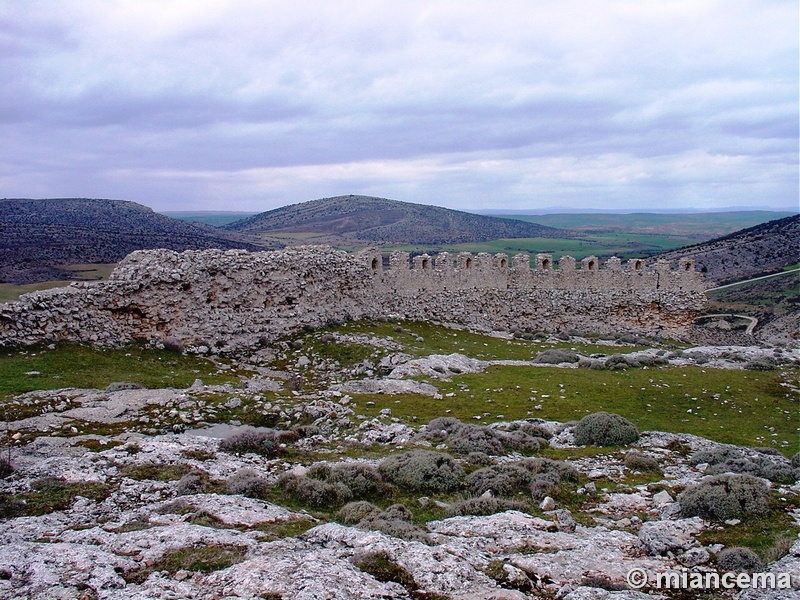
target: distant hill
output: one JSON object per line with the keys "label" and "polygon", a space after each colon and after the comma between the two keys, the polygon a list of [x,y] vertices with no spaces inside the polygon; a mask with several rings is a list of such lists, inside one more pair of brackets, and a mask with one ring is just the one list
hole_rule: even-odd
{"label": "distant hill", "polygon": [[681,258],[691,258],[696,261],[698,269],[706,274],[706,278],[717,285],[739,281],[760,275],[773,273],[800,261],[800,214],[759,224],[703,243],[677,249],[657,256],[675,263]]}
{"label": "distant hill", "polygon": [[96,199],[0,199],[0,281],[18,284],[69,278],[70,273],[61,267],[71,264],[117,262],[132,251],[140,249],[165,248],[180,251],[190,249],[227,248],[264,249],[247,242],[231,232],[204,225],[176,220],[154,212],[148,207],[130,201]]}
{"label": "distant hill", "polygon": [[307,243],[329,243],[334,245],[361,244],[399,244],[432,245],[477,242],[508,238],[551,237],[571,237],[571,233],[537,224],[509,219],[484,216],[438,207],[367,196],[350,195],[319,199],[272,210],[233,223],[224,227],[233,231],[264,234],[286,241],[284,237],[295,237]]}

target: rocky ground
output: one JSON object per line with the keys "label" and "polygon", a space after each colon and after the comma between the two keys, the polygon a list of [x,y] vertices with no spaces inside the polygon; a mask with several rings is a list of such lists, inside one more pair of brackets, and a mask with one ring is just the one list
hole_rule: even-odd
{"label": "rocky ground", "polygon": [[[542,367],[538,361],[491,361],[458,354],[412,357],[389,339],[355,337],[345,341],[382,349],[380,362],[343,369],[327,363],[323,385],[312,393],[293,391],[280,403],[267,393],[294,388],[293,371],[326,359],[303,354],[287,370],[275,367],[281,348],[243,360],[253,372],[240,386],[195,384],[187,389],[144,389],[118,384],[103,390],[66,389],[26,394],[17,402],[37,409],[6,427],[18,441],[9,452],[14,471],[0,480],[0,598],[138,598],[397,599],[401,598],[619,600],[700,597],[648,586],[638,590],[625,578],[629,571],[707,573],[720,569],[716,559],[738,532],[751,536],[746,518],[722,520],[685,515],[679,493],[718,473],[712,457],[736,455],[731,467],[760,465],[756,473],[770,489],[770,514],[786,531],[768,552],[766,571],[792,574],[791,589],[735,591],[707,598],[800,598],[800,490],[797,467],[775,451],[739,449],[687,434],[648,432],[624,447],[582,448],[575,443],[575,424],[538,420],[493,423],[487,427],[446,422],[412,427],[385,410],[376,418],[359,415],[350,394],[425,394],[443,401],[436,382],[457,374],[481,371],[495,363]],[[699,362],[709,368],[737,368],[760,361],[800,361],[800,351],[752,347],[705,347],[669,353],[654,348],[628,354],[630,361]],[[552,458],[536,464],[547,473],[545,492],[502,493],[500,479],[480,494],[475,491],[476,470],[527,467],[545,450]],[[389,468],[387,458],[415,449],[446,453],[455,484],[437,488],[430,483],[442,473],[422,474],[415,487]],[[269,416],[271,429],[241,428],[242,407]],[[319,463],[347,464],[360,480],[337,479],[339,471]],[[578,363],[564,362],[562,368],[579,368]]]}

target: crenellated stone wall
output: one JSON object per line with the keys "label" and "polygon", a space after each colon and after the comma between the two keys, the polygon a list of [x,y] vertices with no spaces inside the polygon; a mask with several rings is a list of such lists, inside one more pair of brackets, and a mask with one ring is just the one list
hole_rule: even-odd
{"label": "crenellated stone wall", "polygon": [[117,346],[138,340],[149,342],[175,337],[188,348],[200,352],[260,347],[303,327],[317,327],[333,321],[389,316],[440,321],[494,329],[530,328],[548,331],[575,329],[586,332],[609,333],[622,331],[681,336],[704,304],[703,280],[690,261],[684,261],[676,271],[663,262],[648,270],[642,261],[621,262],[613,258],[603,263],[593,256],[579,262],[564,256],[555,270],[551,255],[538,254],[532,267],[529,255],[519,254],[510,259],[504,254],[420,255],[410,260],[407,253],[392,253],[386,270],[380,252],[373,248],[352,255],[325,246],[304,246],[269,252],[207,250],[178,253],[166,250],[137,251],[125,258],[106,282],[73,284],[69,287],[26,294],[18,302],[0,304],[0,346],[10,346],[64,340]]}
{"label": "crenellated stone wall", "polygon": [[693,260],[682,259],[677,270],[672,270],[668,262],[659,260],[652,269],[646,269],[644,259],[633,259],[624,264],[615,256],[602,263],[595,255],[585,258],[579,262],[569,256],[562,257],[556,270],[551,254],[538,254],[532,268],[529,254],[516,254],[510,262],[506,254],[479,253],[475,255],[464,251],[455,257],[445,252],[433,257],[423,254],[409,260],[409,253],[395,251],[390,257],[390,269],[383,271],[380,253],[376,250],[366,250],[360,253],[379,277],[384,288],[400,291],[419,290],[512,289],[585,290],[649,290],[667,292],[702,292],[704,288],[703,276],[695,270]]}

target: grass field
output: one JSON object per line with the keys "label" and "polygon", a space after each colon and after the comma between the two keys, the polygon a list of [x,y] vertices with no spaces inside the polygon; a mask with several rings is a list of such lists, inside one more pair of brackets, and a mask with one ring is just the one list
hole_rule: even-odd
{"label": "grass field", "polygon": [[[785,368],[768,371],[720,370],[698,367],[667,366],[621,370],[567,369],[545,366],[494,366],[481,373],[454,375],[451,381],[429,381],[441,390],[442,400],[416,394],[390,395],[354,395],[355,412],[377,417],[381,409],[390,408],[393,416],[415,426],[446,414],[479,424],[533,417],[566,422],[600,410],[618,413],[633,421],[641,430],[658,430],[699,435],[722,442],[744,445],[776,447],[789,457],[799,450],[800,368]],[[207,359],[145,348],[99,349],[75,345],[60,345],[53,349],[3,350],[0,354],[0,402],[21,409],[11,398],[26,391],[72,387],[101,389],[115,381],[132,381],[144,387],[188,387],[197,377],[208,383],[237,382],[243,372],[219,367]],[[636,349],[601,345],[503,339],[474,332],[458,331],[423,322],[381,323],[354,322],[294,336],[285,355],[276,359],[275,368],[290,368],[301,354],[327,361],[335,357],[349,364],[369,359],[377,361],[390,350],[322,340],[323,334],[366,335],[395,342],[404,352],[416,357],[456,352],[486,360],[504,359],[529,360],[543,350],[557,346],[568,346],[585,355],[599,353],[612,354]],[[306,392],[319,388],[312,368],[301,371]],[[296,402],[289,390],[277,394],[283,402]]]}
{"label": "grass field", "polygon": [[566,254],[579,259],[593,255],[604,257],[616,256],[626,260],[632,258],[642,258],[694,243],[691,238],[648,234],[598,233],[585,235],[579,238],[531,238],[503,239],[486,242],[434,247],[428,246],[395,246],[385,249],[413,252],[471,252],[506,253],[512,255],[520,252],[529,253],[534,258],[536,253],[550,253],[557,260]]}
{"label": "grass field", "polygon": [[620,214],[589,213],[585,214],[569,213],[536,215],[491,215],[506,218],[511,218],[533,222],[552,227],[579,230],[589,232],[617,232],[625,234],[654,234],[690,238],[697,242],[721,236],[762,223],[792,215],[797,213],[765,211],[732,211],[708,213],[642,213]]}
{"label": "grass field", "polygon": [[13,396],[30,391],[66,388],[70,387],[103,389],[112,382],[122,381],[135,383],[145,388],[186,388],[198,377],[207,383],[221,383],[239,379],[235,370],[222,369],[207,359],[161,350],[134,347],[104,349],[74,344],[63,344],[51,349],[43,347],[0,350],[0,371],[4,374],[0,381],[0,402],[8,402]]}
{"label": "grass field", "polygon": [[73,279],[65,280],[58,280],[28,284],[18,285],[7,283],[0,283],[0,302],[8,302],[17,300],[21,295],[36,291],[58,287],[64,287],[68,285],[73,281],[97,281],[107,279],[110,274],[116,266],[116,264],[108,264],[98,263],[96,264],[77,264],[63,267],[72,271],[74,275]]}
{"label": "grass field", "polygon": [[[789,457],[800,450],[800,394],[800,368],[786,368],[763,372],[670,366],[617,370],[570,369],[542,366],[494,366],[481,373],[454,375],[451,382],[428,381],[439,388],[444,398],[437,400],[420,394],[384,395],[354,395],[357,412],[375,417],[385,408],[391,409],[393,416],[411,425],[419,425],[444,414],[479,424],[526,418],[540,418],[564,422],[579,419],[589,413],[602,410],[623,415],[642,429],[694,434],[721,442],[750,446],[776,447]],[[341,325],[331,330],[343,334],[366,334],[398,342],[405,353],[415,356],[457,353],[485,360],[530,360],[543,350],[555,347],[569,347],[585,355],[629,352],[639,348],[602,345],[503,339],[483,334],[452,330],[428,323],[403,322],[399,332],[396,324],[356,322]],[[322,349],[317,332],[298,337],[304,342],[296,354],[312,354]],[[295,354],[289,354],[282,367],[296,360]]]}
{"label": "grass field", "polygon": [[454,376],[451,384],[437,384],[444,396],[441,401],[418,395],[358,399],[359,410],[374,417],[382,408],[391,408],[393,416],[410,423],[424,423],[445,413],[465,421],[481,424],[534,417],[563,422],[577,420],[590,413],[601,411],[617,413],[634,422],[640,429],[694,434],[721,442],[740,445],[776,447],[790,456],[800,450],[798,423],[798,398],[787,393],[781,383],[800,384],[798,369],[760,372],[706,369],[698,367],[668,367],[614,371],[601,371],[547,367],[518,367],[496,366],[482,373]]}

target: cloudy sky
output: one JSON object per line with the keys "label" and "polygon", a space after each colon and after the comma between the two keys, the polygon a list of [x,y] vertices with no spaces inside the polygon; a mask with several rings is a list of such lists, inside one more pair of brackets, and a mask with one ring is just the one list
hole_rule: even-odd
{"label": "cloudy sky", "polygon": [[0,0],[0,197],[97,197],[133,200],[160,210],[206,209],[256,211],[327,196],[355,193],[470,210],[549,208],[680,209],[750,207],[798,210],[798,0],[402,0],[293,0]]}

